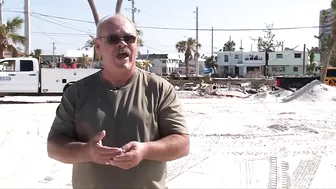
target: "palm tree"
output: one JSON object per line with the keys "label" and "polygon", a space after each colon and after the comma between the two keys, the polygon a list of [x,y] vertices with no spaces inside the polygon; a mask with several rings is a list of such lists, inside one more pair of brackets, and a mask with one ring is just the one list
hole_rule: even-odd
{"label": "palm tree", "polygon": [[88,56],[89,55],[83,54],[82,53],[82,57],[78,57],[77,59],[78,67],[85,68],[87,68],[89,66],[90,62]]}
{"label": "palm tree", "polygon": [[18,34],[18,33],[21,28],[23,23],[23,19],[19,17],[15,17],[12,19],[8,19],[6,25],[4,24],[3,23],[0,27],[0,56],[4,58],[4,54],[5,50],[10,50],[8,51],[16,52],[16,48],[12,45],[24,45],[26,40],[25,37],[22,36]]}
{"label": "palm tree", "polygon": [[90,49],[94,47],[95,43],[95,37],[93,35],[89,35],[90,39],[88,39],[82,49]]}
{"label": "palm tree", "polygon": [[142,38],[143,34],[143,32],[141,30],[137,29],[136,28],[137,38],[138,36],[137,42],[139,47],[143,47],[144,45]]}
{"label": "palm tree", "polygon": [[136,65],[137,67],[146,71],[149,71],[149,69],[152,65],[152,63],[150,61],[146,60],[136,60]]}
{"label": "palm tree", "polygon": [[194,57],[198,57],[199,55],[199,54],[196,49],[201,47],[201,44],[197,43],[196,40],[190,37],[185,41],[183,40],[176,43],[175,47],[179,53],[184,53],[185,58],[184,62],[186,66],[186,74],[189,74],[189,61],[193,59]]}
{"label": "palm tree", "polygon": [[[89,35],[90,39],[86,41],[86,42],[82,49],[89,49],[94,48],[95,44],[95,37],[93,35]],[[93,52],[94,53],[93,56],[93,61],[99,60],[100,58],[97,54],[95,48]]]}

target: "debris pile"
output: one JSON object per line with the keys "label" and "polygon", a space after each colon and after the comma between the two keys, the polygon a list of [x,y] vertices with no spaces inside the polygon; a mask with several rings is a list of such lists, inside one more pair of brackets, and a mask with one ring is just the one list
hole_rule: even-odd
{"label": "debris pile", "polygon": [[[251,96],[251,95],[271,90],[269,86],[265,85],[262,85],[257,89],[252,88],[250,82],[245,82],[247,83],[242,83],[238,85],[231,85],[229,82],[227,85],[211,84],[200,84],[188,83],[184,84],[181,88],[176,87],[175,86],[176,90],[180,90],[179,92],[179,96],[186,97],[194,96],[205,97],[212,97],[216,96],[221,97],[226,97],[247,98]],[[185,91],[189,91],[189,93],[187,92]]]}
{"label": "debris pile", "polygon": [[300,101],[311,102],[330,101],[336,101],[336,87],[333,87],[325,84],[318,80],[314,80],[292,94],[283,99],[283,102]]}
{"label": "debris pile", "polygon": [[267,85],[261,85],[257,88],[252,88],[250,82],[241,83],[238,85],[231,85],[229,82],[227,85],[211,84],[200,84],[186,83],[184,86],[176,90],[181,90],[177,93],[183,98],[193,98],[197,97],[204,98],[229,97],[242,98],[253,98],[260,101],[283,102],[301,101],[308,102],[320,102],[325,101],[332,102],[336,102],[336,88],[325,84],[317,80],[315,80],[305,86],[294,92],[289,90],[278,88],[277,90],[273,90]]}

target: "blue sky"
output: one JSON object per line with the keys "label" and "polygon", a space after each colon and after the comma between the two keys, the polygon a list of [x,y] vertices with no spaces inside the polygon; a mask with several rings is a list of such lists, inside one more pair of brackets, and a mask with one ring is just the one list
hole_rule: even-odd
{"label": "blue sky", "polygon": [[[264,28],[266,23],[273,23],[275,28],[309,26],[317,26],[319,19],[319,11],[330,7],[330,0],[284,0],[280,1],[270,0],[234,0],[230,1],[210,0],[135,0],[136,7],[141,11],[136,14],[135,18],[137,26],[149,26],[183,28],[195,28],[196,23],[194,11],[197,5],[199,8],[199,28],[229,29],[242,28]],[[83,47],[85,43],[89,38],[88,33],[95,33],[95,24],[71,21],[39,16],[35,17],[31,16],[31,50],[39,48],[46,54],[52,54],[52,43],[56,42],[56,54],[64,54],[69,50],[74,50]],[[31,12],[89,21],[93,21],[93,17],[89,6],[86,0],[59,0],[55,1],[39,0],[31,0]],[[144,34],[143,39],[146,46],[140,49],[141,53],[162,53],[176,53],[175,46],[176,42],[196,35],[196,31],[180,31],[149,29],[142,29]],[[317,46],[317,41],[313,36],[318,34],[318,29],[303,29],[299,30],[294,30],[274,31],[276,40],[284,41],[284,46],[291,48],[297,46],[297,50],[303,50],[303,44],[307,44],[307,47]],[[263,35],[263,31],[248,31],[240,32],[214,31],[214,43],[215,51],[222,46],[231,37],[237,44],[238,49],[242,39],[243,43],[243,48],[247,51],[251,50],[251,46],[256,51],[256,43],[249,38],[251,37],[256,38]],[[3,19],[4,21],[15,16],[24,16],[23,13],[16,13],[10,11],[23,11],[24,0],[4,0],[3,11]],[[100,17],[113,14],[116,0],[97,0],[95,1]],[[211,31],[199,31],[199,40],[202,45],[201,53],[209,53],[211,50]],[[131,17],[131,2],[124,0],[123,13]]]}

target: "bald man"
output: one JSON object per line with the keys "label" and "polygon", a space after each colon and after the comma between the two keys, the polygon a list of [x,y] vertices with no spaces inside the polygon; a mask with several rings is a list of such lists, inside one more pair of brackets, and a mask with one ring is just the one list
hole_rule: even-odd
{"label": "bald man", "polygon": [[63,163],[73,164],[73,188],[93,188],[97,189],[104,188],[165,188],[166,170],[166,162],[188,155],[190,142],[184,116],[176,93],[172,85],[162,78],[137,68],[135,62],[138,50],[135,25],[127,18],[120,15],[103,18],[97,26],[97,34],[95,44],[97,52],[102,56],[104,69],[75,83],[64,92],[61,102],[56,111],[56,115],[48,137],[48,156]]}

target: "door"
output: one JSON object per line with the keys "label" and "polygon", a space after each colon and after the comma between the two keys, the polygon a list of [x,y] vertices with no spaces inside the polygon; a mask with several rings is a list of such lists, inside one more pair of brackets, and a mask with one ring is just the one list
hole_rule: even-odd
{"label": "door", "polygon": [[0,61],[0,93],[11,93],[16,91],[16,86],[13,84],[16,82],[15,73],[15,65],[16,61],[14,60],[2,60],[4,61]]}
{"label": "door", "polygon": [[38,92],[39,84],[39,76],[38,71],[33,71],[35,70],[39,70],[36,68],[34,69],[34,64],[33,60],[19,60],[20,70],[17,71],[15,76],[19,82],[17,84],[19,87],[18,91],[24,93],[36,93]]}
{"label": "door", "polygon": [[235,66],[235,76],[239,76],[240,75],[239,72],[239,67],[237,66]]}

